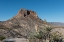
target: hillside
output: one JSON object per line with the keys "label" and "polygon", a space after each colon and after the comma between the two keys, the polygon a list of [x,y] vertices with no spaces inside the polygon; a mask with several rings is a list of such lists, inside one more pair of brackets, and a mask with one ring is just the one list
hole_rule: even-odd
{"label": "hillside", "polygon": [[42,20],[37,16],[36,12],[32,11],[33,10],[20,9],[20,10],[17,15],[10,19],[6,21],[0,21],[0,35],[2,35],[6,37],[7,38],[11,38],[15,37],[13,38],[18,37],[25,37],[26,38],[30,36],[30,33],[35,34],[35,33],[37,30],[38,29],[45,27],[45,25],[43,21],[44,20]]}

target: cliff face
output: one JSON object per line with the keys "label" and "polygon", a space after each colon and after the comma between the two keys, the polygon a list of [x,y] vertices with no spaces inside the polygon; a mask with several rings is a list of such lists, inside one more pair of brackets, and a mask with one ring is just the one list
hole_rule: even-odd
{"label": "cliff face", "polygon": [[[44,22],[37,16],[36,12],[32,11],[32,10],[26,10],[26,9],[22,9],[18,12],[18,14],[12,18],[6,21],[3,22],[0,22],[0,27],[1,27],[0,33],[1,32],[0,35],[3,35],[7,37],[25,37],[30,35],[30,33],[33,33],[34,34],[36,32],[37,29],[45,27]],[[3,32],[3,33],[2,32]],[[5,35],[4,34],[5,34]]]}

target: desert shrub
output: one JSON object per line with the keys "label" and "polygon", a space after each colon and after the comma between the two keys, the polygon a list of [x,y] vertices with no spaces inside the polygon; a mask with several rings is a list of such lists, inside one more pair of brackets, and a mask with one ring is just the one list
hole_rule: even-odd
{"label": "desert shrub", "polygon": [[38,39],[42,39],[43,33],[44,32],[40,31],[39,34],[34,35],[34,37],[36,37]]}
{"label": "desert shrub", "polygon": [[50,36],[51,34],[50,33],[52,29],[53,28],[48,27],[44,28],[41,32],[40,30],[39,33],[33,36],[38,39],[39,39],[39,41],[45,40],[49,38],[50,40]]}
{"label": "desert shrub", "polygon": [[43,29],[45,30],[44,33],[45,39],[50,38],[51,33],[50,33],[52,29],[51,27],[47,27]]}
{"label": "desert shrub", "polygon": [[49,32],[53,29],[51,27],[47,27],[44,29],[48,32]]}
{"label": "desert shrub", "polygon": [[[62,36],[59,32],[55,32],[51,35],[51,39],[50,40],[53,40],[55,42],[60,42],[61,38],[62,40]],[[50,42],[51,42],[52,41],[50,41]]]}
{"label": "desert shrub", "polygon": [[61,38],[62,40],[62,35],[58,32],[51,33],[52,28],[51,27],[47,27],[43,29],[41,30],[43,31],[39,30],[37,34],[37,31],[35,34],[37,35],[32,35],[32,37],[30,37],[30,41],[36,42],[38,39],[38,42],[42,41],[40,40],[45,40],[45,42],[47,38],[49,41],[50,42],[60,42],[61,41],[62,42]]}
{"label": "desert shrub", "polygon": [[29,42],[39,42],[40,40],[40,38],[41,40],[43,36],[43,32],[41,30],[39,33],[35,33],[35,35],[31,34],[33,35],[28,38]]}
{"label": "desert shrub", "polygon": [[6,39],[6,37],[1,35],[0,34],[0,39],[1,41],[5,39]]}
{"label": "desert shrub", "polygon": [[43,29],[38,31],[39,32],[34,33],[37,35],[31,35],[34,36],[36,38],[40,39],[45,37],[45,36],[49,35],[52,29],[53,28],[47,27]]}

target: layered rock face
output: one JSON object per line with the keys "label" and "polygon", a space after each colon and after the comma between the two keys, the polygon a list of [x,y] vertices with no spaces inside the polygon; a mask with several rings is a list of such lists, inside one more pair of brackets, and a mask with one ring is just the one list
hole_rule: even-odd
{"label": "layered rock face", "polygon": [[[3,35],[5,33],[5,35],[3,36],[10,37],[26,37],[30,35],[30,33],[34,33],[33,34],[38,30],[36,29],[43,28],[45,26],[42,20],[37,16],[36,12],[32,11],[33,10],[20,9],[20,10],[17,15],[10,19],[6,21],[0,23],[2,26],[1,25],[2,29],[2,32],[4,32],[0,34],[1,35]],[[6,29],[5,30],[5,28],[6,28]],[[7,32],[5,32],[5,31],[6,31]],[[8,35],[7,36],[7,34],[8,34]],[[11,36],[8,36],[9,35]]]}

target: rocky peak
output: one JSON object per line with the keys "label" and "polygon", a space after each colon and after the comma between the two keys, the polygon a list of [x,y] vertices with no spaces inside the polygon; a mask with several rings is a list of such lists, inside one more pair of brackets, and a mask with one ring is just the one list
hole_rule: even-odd
{"label": "rocky peak", "polygon": [[[23,36],[27,36],[28,37],[28,36],[31,36],[29,35],[30,33],[35,33],[37,31],[38,28],[42,28],[42,25],[44,27],[44,24],[43,21],[37,16],[36,12],[33,11],[32,10],[20,9],[20,11],[18,12],[18,14],[12,18],[8,20],[3,22],[0,22],[0,27],[4,28],[3,30],[4,30],[8,32],[6,34],[4,34],[5,32],[4,32],[3,31],[1,32],[1,30],[0,31],[1,32],[0,34],[2,35],[6,35],[6,37],[22,37],[22,34]],[[1,34],[3,32],[3,34]],[[10,36],[8,36],[9,34]],[[6,28],[6,29],[5,28]],[[9,29],[8,28],[9,28]]]}
{"label": "rocky peak", "polygon": [[20,9],[20,12],[19,10],[18,15],[24,17],[28,16],[32,16],[36,18],[37,18],[36,12],[32,11],[32,10]]}

